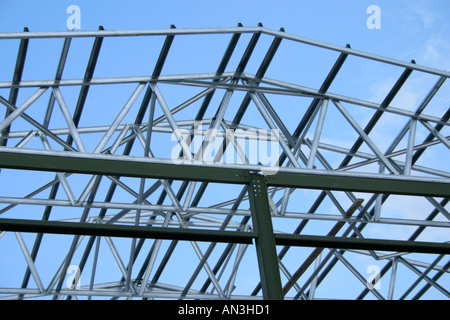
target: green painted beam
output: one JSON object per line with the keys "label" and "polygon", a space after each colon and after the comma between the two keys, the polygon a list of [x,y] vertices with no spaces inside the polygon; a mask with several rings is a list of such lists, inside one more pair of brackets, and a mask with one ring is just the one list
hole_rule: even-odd
{"label": "green painted beam", "polygon": [[12,148],[0,148],[0,168],[6,168],[45,171],[81,173],[100,175],[106,175],[149,178],[188,180],[244,184],[248,182],[248,172],[245,170],[233,170],[232,172],[226,168],[214,167],[205,167],[197,165],[192,165],[176,164],[169,161],[160,161],[155,159],[134,157],[130,156],[122,156],[68,152],[41,151],[37,152],[26,150],[15,150]]}
{"label": "green painted beam", "polygon": [[[0,231],[78,235],[85,235],[136,238],[163,239],[194,241],[201,241],[251,244],[258,234],[254,232],[224,231],[197,229],[166,228],[156,227],[109,224],[79,223],[67,222],[0,218]],[[374,250],[398,252],[406,252],[450,254],[450,243],[372,239],[350,238],[288,234],[274,234],[276,245],[300,246],[318,248],[316,247],[347,249]]]}
{"label": "green painted beam", "polygon": [[257,235],[252,232],[225,231],[198,229],[176,228],[169,228],[141,226],[110,224],[86,223],[79,223],[56,221],[28,220],[16,219],[2,219],[0,221],[0,231],[25,232],[76,235],[104,236],[113,237],[138,238],[179,240],[212,242],[241,243],[252,244],[252,239]]}
{"label": "green painted beam", "polygon": [[450,254],[450,243],[425,242],[417,241],[385,240],[386,239],[354,238],[349,238],[326,236],[298,235],[289,234],[275,234],[275,237],[277,245],[281,245],[311,247],[318,248],[316,247],[343,249],[372,250],[399,252],[426,253],[445,254]]}
{"label": "green painted beam", "polygon": [[340,173],[336,174],[326,171],[317,171],[295,174],[283,173],[279,173],[274,176],[268,176],[267,184],[271,186],[278,186],[298,188],[304,188],[326,190],[332,190],[389,194],[446,197],[450,197],[450,184],[448,179],[443,180],[435,179],[434,181],[421,178],[415,178],[411,177],[390,175],[366,174]]}
{"label": "green painted beam", "polygon": [[[0,168],[81,173],[103,175],[185,180],[239,184],[248,184],[250,180],[250,172],[259,171],[264,167],[259,166],[199,164],[177,164],[167,160],[99,154],[87,154],[72,152],[18,149],[5,147],[0,147]],[[449,179],[428,179],[420,177],[411,177],[391,175],[369,174],[363,174],[290,168],[280,168],[276,174],[266,176],[266,184],[269,186],[362,192],[444,197],[450,197],[450,186]]]}
{"label": "green painted beam", "polygon": [[249,190],[250,204],[253,228],[257,234],[255,241],[258,262],[261,281],[261,285],[263,293],[263,298],[267,300],[283,300],[281,280],[279,271],[278,258],[276,250],[276,245],[269,204],[266,185],[264,176],[257,174],[251,174],[250,179]]}

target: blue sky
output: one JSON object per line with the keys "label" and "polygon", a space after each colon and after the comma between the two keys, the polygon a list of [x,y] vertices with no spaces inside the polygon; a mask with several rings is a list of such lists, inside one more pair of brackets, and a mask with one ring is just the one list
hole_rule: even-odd
{"label": "blue sky", "polygon": [[[278,30],[282,27],[289,33],[339,45],[350,44],[352,48],[406,61],[414,59],[420,64],[441,69],[450,69],[450,4],[449,0],[411,1],[402,0],[390,1],[362,0],[326,1],[248,0],[208,1],[204,0],[124,1],[115,0],[105,1],[52,1],[0,0],[0,32],[19,32],[26,26],[31,31],[67,31],[66,22],[70,15],[65,10],[74,3],[81,8],[81,30],[97,30],[101,24],[106,30],[119,29],[152,29],[167,28],[172,24],[179,28],[234,27],[240,22],[245,26],[255,26],[260,23],[269,28]],[[320,85],[337,55],[327,53],[323,56],[325,63],[321,65],[321,59],[303,59],[302,53],[311,58],[317,57],[315,50],[303,51],[285,41],[267,73],[268,77],[295,83],[316,87]],[[397,78],[402,69],[389,67],[378,75],[374,65],[368,64],[359,70],[358,59],[349,60],[332,87],[339,93],[351,95],[375,101],[381,100]],[[146,59],[155,59],[159,53],[160,44],[132,52],[127,39],[117,45],[106,39],[104,43],[95,76],[147,75],[151,72],[154,62],[143,69]],[[199,47],[193,48],[181,39],[174,42],[174,52],[178,48],[189,49],[191,54],[185,64],[177,64],[178,55],[169,55],[163,73],[202,72],[214,72],[228,40],[228,36],[214,48]],[[49,40],[41,47],[30,44],[23,79],[53,79],[61,48],[61,42]],[[64,78],[82,78],[92,43],[87,44],[81,39],[72,44]],[[434,81],[415,74],[396,100],[396,104],[410,103],[412,111]],[[1,63],[0,81],[11,81],[18,46],[0,43],[4,59]],[[114,113],[98,115],[94,109],[87,108],[81,121],[81,126],[96,125],[99,118],[108,124]],[[381,29],[367,29],[366,22],[370,15],[366,11],[371,4],[380,7]],[[415,203],[404,206],[393,201],[389,205],[404,217]],[[88,103],[94,104],[103,93],[100,88],[90,90]],[[291,131],[297,124],[299,120],[279,111]],[[343,144],[353,142],[354,136],[340,136],[338,132],[329,135]],[[110,98],[117,96],[120,100],[118,107],[131,91],[112,92]],[[185,98],[180,88],[180,96],[169,102],[171,106]],[[359,91],[346,83],[349,79],[359,83]],[[366,121],[370,115],[355,111],[355,115]],[[14,195],[12,190],[0,189],[1,196]],[[73,104],[68,87],[65,94],[69,106]],[[388,236],[387,230],[373,230],[374,234]],[[40,184],[36,180],[27,186],[31,191]],[[56,216],[64,217],[65,211],[56,209]],[[434,240],[449,239],[446,232]],[[435,107],[439,114],[443,113],[437,108],[447,108],[447,103]],[[381,132],[377,139],[382,143],[386,133]],[[37,55],[41,49],[46,49],[46,56]],[[258,66],[260,61],[255,61],[249,68]],[[7,96],[7,90],[0,91],[0,95]],[[441,101],[449,102],[448,94]],[[219,55],[210,54],[216,48]],[[318,75],[313,74],[312,70],[320,70]],[[268,39],[261,38],[262,42],[270,43]],[[47,174],[48,179],[53,179],[53,174]],[[424,205],[423,210],[429,210],[429,206]],[[186,91],[187,98],[192,91]],[[77,99],[75,91],[72,99]],[[26,98],[27,93],[18,99]],[[396,128],[392,133],[399,133]]]}

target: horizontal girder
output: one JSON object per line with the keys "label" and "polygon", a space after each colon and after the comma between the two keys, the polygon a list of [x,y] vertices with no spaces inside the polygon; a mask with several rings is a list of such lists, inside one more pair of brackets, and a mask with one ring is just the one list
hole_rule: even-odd
{"label": "horizontal girder", "polygon": [[[4,168],[78,173],[121,176],[184,180],[239,184],[249,184],[250,172],[263,172],[268,168],[263,166],[250,165],[192,164],[187,161],[177,164],[170,160],[97,154],[89,154],[59,151],[47,151],[1,147],[0,152],[0,167]],[[279,167],[276,174],[267,175],[267,182],[269,186],[362,192],[375,193],[383,193],[446,197],[450,195],[450,186],[449,179],[433,179],[417,177],[340,172],[311,170],[298,168],[287,168]]]}
{"label": "horizontal girder", "polygon": [[[4,231],[61,234],[135,238],[177,240],[251,244],[259,235],[255,232],[226,231],[178,228],[165,228],[155,227],[86,223],[76,223],[56,221],[43,221],[16,219],[0,219],[0,230]],[[410,241],[348,238],[329,236],[321,236],[282,234],[274,234],[276,245],[291,246],[316,247],[347,249],[374,250],[402,252],[437,253],[442,254],[450,254],[450,243],[442,243],[418,241]]]}

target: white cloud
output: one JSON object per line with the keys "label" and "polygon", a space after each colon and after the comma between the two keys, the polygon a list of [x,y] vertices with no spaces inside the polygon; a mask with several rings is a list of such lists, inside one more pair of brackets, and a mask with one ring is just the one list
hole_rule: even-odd
{"label": "white cloud", "polygon": [[442,18],[440,14],[435,11],[431,11],[426,3],[427,2],[420,2],[406,1],[404,7],[403,5],[401,11],[398,17],[400,22],[403,29],[406,29],[413,33],[423,31],[423,29],[431,29],[435,27],[438,20]]}
{"label": "white cloud", "polygon": [[[434,209],[434,206],[429,201],[422,197],[402,196],[395,196],[391,195],[388,200],[382,205],[381,218],[394,218],[418,220],[425,220]],[[425,241],[448,241],[450,234],[450,230],[447,228],[427,228],[425,232],[421,235],[420,240]],[[406,227],[400,226],[396,227],[380,226],[377,231],[387,235],[392,232],[391,237],[395,232],[398,237],[408,238],[413,230],[417,228],[412,226]],[[434,221],[448,221],[444,216],[439,214]]]}
{"label": "white cloud", "polygon": [[419,8],[418,10],[417,8],[417,13],[420,15],[424,28],[432,28],[435,20],[433,13],[428,10],[424,8]]}
{"label": "white cloud", "polygon": [[427,41],[423,48],[419,52],[420,61],[423,61],[423,64],[441,69],[450,70],[450,57],[448,53],[450,50],[450,41],[439,34],[433,34]]}

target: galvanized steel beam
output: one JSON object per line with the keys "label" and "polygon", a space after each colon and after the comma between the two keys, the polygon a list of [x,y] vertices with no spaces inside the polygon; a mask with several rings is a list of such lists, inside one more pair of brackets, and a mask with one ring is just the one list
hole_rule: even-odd
{"label": "galvanized steel beam", "polygon": [[289,40],[339,52],[376,61],[420,71],[443,76],[450,77],[450,72],[406,62],[346,47],[315,40],[300,36],[287,33],[283,31],[279,31],[264,27],[261,25],[257,27],[194,28],[163,29],[131,30],[106,30],[101,32],[97,31],[60,31],[38,32],[29,32],[25,33],[19,32],[4,32],[0,33],[0,39],[19,39],[52,38],[62,38],[95,37],[99,36],[106,37],[152,36],[171,35],[219,34],[250,33],[262,33]]}

